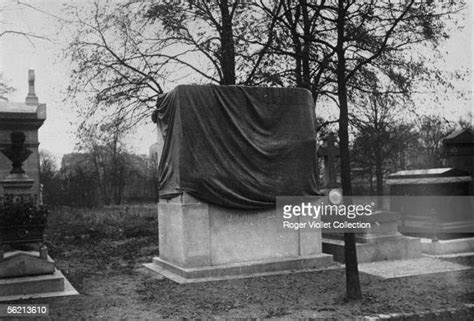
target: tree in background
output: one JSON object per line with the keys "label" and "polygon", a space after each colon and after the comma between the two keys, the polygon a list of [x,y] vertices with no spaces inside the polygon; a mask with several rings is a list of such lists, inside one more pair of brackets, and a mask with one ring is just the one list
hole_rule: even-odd
{"label": "tree in background", "polygon": [[4,96],[14,91],[14,88],[8,85],[8,81],[4,79],[3,75],[4,74],[0,73],[0,97],[6,97]]}
{"label": "tree in background", "polygon": [[40,182],[43,186],[42,193],[43,202],[46,204],[53,205],[59,204],[61,199],[61,183],[55,157],[49,152],[45,150],[39,150],[40,166]]}
{"label": "tree in background", "polygon": [[147,163],[148,174],[147,177],[149,177],[150,181],[150,185],[152,188],[152,193],[154,201],[157,202],[159,201],[159,163],[160,161],[158,153],[158,144],[154,144],[150,149],[150,157],[148,162]]}
{"label": "tree in background", "polygon": [[431,115],[429,116],[422,116],[416,125],[417,139],[416,144],[412,153],[413,156],[411,166],[413,168],[434,168],[443,166],[442,158],[443,144],[443,138],[455,131],[455,123],[451,122],[440,116]]}
{"label": "tree in background", "polygon": [[[240,40],[235,36],[235,32],[241,36],[243,29],[249,27],[243,8],[236,1],[221,0],[212,3],[203,1],[188,4],[184,3],[180,4],[161,2],[152,4],[146,11],[144,17],[149,19],[157,30],[163,30],[164,34],[156,36],[156,42],[161,45],[162,50],[153,53],[158,56],[163,55],[167,60],[163,64],[175,64],[178,68],[183,67],[199,74],[208,81],[225,85],[231,85],[236,83],[236,60],[239,53],[236,49],[235,43]],[[205,61],[201,66],[192,62],[195,58],[188,54],[193,53]],[[176,54],[165,54],[169,49],[176,48],[178,43],[181,47]]]}
{"label": "tree in background", "polygon": [[[5,37],[12,36],[18,37],[19,36],[27,40],[34,48],[34,44],[33,40],[49,40],[47,37],[35,32],[31,32],[30,30],[26,29],[26,30],[18,28],[13,29],[9,28],[9,24],[3,23],[0,24],[0,39]],[[11,5],[19,6],[23,9],[38,10],[37,8],[32,5],[19,1],[9,3],[7,2],[1,2],[0,13],[7,12],[11,9]],[[7,29],[4,28],[6,25]]]}
{"label": "tree in background", "polygon": [[263,61],[268,48],[265,44],[271,40],[272,23],[260,18],[263,15],[251,9],[257,6],[250,4],[239,4],[239,1],[221,0],[209,3],[205,1],[191,2],[127,2],[117,3],[109,1],[105,3],[94,1],[91,7],[69,5],[69,14],[76,36],[64,52],[74,65],[69,90],[72,100],[76,102],[82,119],[91,118],[96,112],[110,111],[110,105],[116,111],[121,111],[130,128],[150,115],[148,110],[154,107],[157,98],[169,85],[186,78],[188,82],[203,82],[227,85],[239,83],[252,84],[259,68]]}
{"label": "tree in background", "polygon": [[[87,152],[81,153],[72,153],[64,155],[61,162],[61,167],[57,168],[54,158],[48,151],[40,151],[40,178],[43,185],[43,201],[49,205],[64,205],[78,207],[95,207],[103,205],[107,205],[101,194],[102,187],[100,186],[95,165],[93,164],[94,156]],[[149,166],[150,160],[148,156],[131,154],[127,152],[126,156],[128,160],[127,167],[127,178],[121,188],[120,202],[116,202],[116,197],[110,187],[109,203],[121,204],[125,203],[144,202],[154,202],[156,196],[153,192],[153,181],[149,172]],[[111,187],[115,180],[101,182]],[[105,177],[110,180],[110,175]]]}
{"label": "tree in background", "polygon": [[375,191],[376,195],[383,195],[384,175],[395,170],[398,159],[398,155],[406,149],[413,135],[412,131],[413,125],[405,122],[403,116],[409,114],[406,107],[402,109],[402,105],[409,104],[409,101],[403,100],[403,96],[391,94],[387,92],[383,93],[378,93],[375,87],[372,95],[363,95],[358,103],[354,105],[350,114],[350,122],[356,131],[352,149],[353,161],[355,165],[361,168],[368,174],[370,186],[372,187],[372,179],[375,175],[376,186]]}
{"label": "tree in background", "polygon": [[[343,193],[348,196],[352,195],[349,143],[349,102],[355,92],[370,93],[372,88],[365,88],[365,84],[369,85],[376,83],[381,93],[386,88],[394,88],[399,92],[410,93],[413,82],[417,75],[430,72],[424,66],[422,60],[413,59],[413,55],[408,57],[406,52],[415,48],[415,44],[423,43],[430,44],[435,48],[441,39],[448,36],[443,32],[445,25],[442,17],[457,10],[452,3],[449,8],[442,8],[433,3],[420,3],[415,0],[397,3],[372,1],[362,2],[338,0],[329,6],[324,19],[336,27],[336,36],[332,37],[332,42],[328,48],[336,52],[335,71],[335,90],[340,111],[339,116],[339,132],[341,163],[341,181]],[[345,233],[345,245],[347,297],[352,300],[362,297],[359,283],[354,233]]]}
{"label": "tree in background", "polygon": [[157,96],[163,92],[160,82],[168,76],[164,70],[157,68],[149,53],[162,48],[152,46],[153,42],[148,40],[151,36],[142,24],[143,20],[135,18],[142,16],[141,6],[134,6],[130,4],[94,1],[91,5],[68,5],[67,26],[73,28],[75,35],[68,47],[64,49],[64,54],[73,64],[68,91],[70,100],[74,105],[80,119],[85,120],[96,119],[100,120],[105,114],[110,116],[113,105],[113,113],[120,114],[129,129],[148,116],[147,110],[154,107]]}
{"label": "tree in background", "polygon": [[93,166],[88,155],[80,153],[71,153],[63,156],[60,170],[58,174],[61,184],[61,198],[58,203],[58,205],[66,205],[78,207],[86,207],[91,208],[99,205],[101,201],[98,191],[98,183],[97,178],[93,170]]}
{"label": "tree in background", "polygon": [[84,152],[88,156],[94,172],[103,202],[107,205],[112,203],[117,204],[121,204],[125,182],[129,174],[130,164],[130,159],[123,142],[123,138],[127,131],[127,124],[119,117],[115,116],[111,121],[98,124],[94,121],[92,123],[84,122],[80,128],[79,137],[81,141],[80,150]]}
{"label": "tree in background", "polygon": [[[373,87],[375,83],[378,92],[388,92],[388,88],[398,93],[408,95],[412,93],[415,80],[429,74],[433,78],[442,79],[436,70],[427,68],[422,58],[410,53],[420,44],[430,44],[435,49],[440,40],[446,38],[444,18],[462,8],[462,3],[451,3],[444,7],[433,3],[421,3],[414,0],[394,3],[390,2],[366,1],[362,2],[338,0],[313,2],[299,1],[299,5],[311,8],[316,14],[313,19],[319,19],[318,32],[299,34],[303,42],[318,44],[319,60],[326,63],[320,67],[323,77],[316,77],[311,80],[328,79],[324,87],[318,86],[319,90],[336,102],[339,108],[339,134],[341,162],[341,180],[343,192],[349,199],[352,194],[349,143],[349,107],[356,97],[365,94],[373,94]],[[345,233],[345,245],[347,298],[356,299],[361,297],[358,273],[354,234]],[[304,30],[307,25],[301,20],[297,23],[300,30]],[[305,15],[301,14],[301,19],[305,20]]]}
{"label": "tree in background", "polygon": [[461,119],[458,120],[458,124],[460,128],[461,129],[469,129],[474,132],[474,126],[473,115],[472,111],[470,111],[464,116],[459,118]]}

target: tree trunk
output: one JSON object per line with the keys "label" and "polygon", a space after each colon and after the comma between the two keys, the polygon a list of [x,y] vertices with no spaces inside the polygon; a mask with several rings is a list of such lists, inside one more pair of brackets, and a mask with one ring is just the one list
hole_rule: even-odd
{"label": "tree trunk", "polygon": [[377,196],[382,196],[383,194],[383,174],[382,161],[380,153],[380,149],[374,152],[376,152],[375,166],[376,182],[376,190]]}
{"label": "tree trunk", "polygon": [[372,167],[370,167],[369,172],[369,184],[370,192],[369,190],[370,195],[373,195],[374,190],[373,181],[373,174]]}
{"label": "tree trunk", "polygon": [[301,9],[300,6],[297,6],[293,16],[292,10],[285,8],[284,13],[291,32],[291,37],[293,44],[295,64],[295,71],[294,69],[295,81],[296,87],[303,87],[302,68],[302,59],[303,55],[301,42],[300,41],[300,37],[297,29],[298,25],[297,22],[301,13]]}
{"label": "tree trunk", "polygon": [[222,29],[220,33],[221,43],[221,61],[223,77],[221,85],[234,85],[236,81],[235,72],[235,46],[233,38],[232,18],[229,11],[229,5],[228,0],[221,0],[219,4],[222,16]]}
{"label": "tree trunk", "polygon": [[375,165],[376,185],[377,203],[377,208],[383,208],[383,197],[382,199],[383,191],[383,175],[382,160],[381,149],[381,145],[377,143],[377,148],[375,151]]}
{"label": "tree trunk", "polygon": [[311,90],[311,86],[310,85],[311,81],[310,66],[310,61],[311,33],[310,35],[311,23],[309,17],[308,9],[307,5],[306,0],[300,0],[300,4],[302,8],[303,26],[303,40],[302,63],[302,87]]}
{"label": "tree trunk", "polygon": [[[346,75],[346,67],[344,47],[344,25],[345,15],[344,0],[338,0],[338,12],[337,27],[338,35],[336,51],[338,59],[337,68],[338,97],[340,110],[339,123],[340,156],[341,164],[341,181],[345,203],[351,202],[352,191],[350,167],[349,141],[348,128],[348,107],[347,98]],[[345,252],[346,280],[346,293],[347,299],[353,300],[362,298],[359,277],[355,237],[354,233],[344,233]]]}

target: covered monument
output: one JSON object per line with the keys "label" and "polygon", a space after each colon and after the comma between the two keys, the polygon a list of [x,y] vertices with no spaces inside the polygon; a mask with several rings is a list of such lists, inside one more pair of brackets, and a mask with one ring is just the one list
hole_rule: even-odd
{"label": "covered monument", "polygon": [[314,113],[312,98],[310,92],[300,89],[204,86],[178,86],[159,101],[157,112],[157,118],[165,140],[160,165],[160,198],[169,198],[185,192],[203,201],[227,207],[246,209],[268,208],[275,205],[275,195],[316,195],[315,161],[316,145],[313,121]]}
{"label": "covered monument", "polygon": [[264,88],[258,87],[181,85],[160,98],[153,117],[164,140],[159,166],[160,178],[160,201],[158,207],[160,242],[160,256],[147,266],[178,281],[279,271],[314,268],[331,263],[331,257],[321,253],[321,231],[316,229],[310,232],[283,232],[281,226],[281,218],[276,215],[276,197],[317,195],[316,182],[316,149],[314,119],[314,105],[310,91],[297,88]]}

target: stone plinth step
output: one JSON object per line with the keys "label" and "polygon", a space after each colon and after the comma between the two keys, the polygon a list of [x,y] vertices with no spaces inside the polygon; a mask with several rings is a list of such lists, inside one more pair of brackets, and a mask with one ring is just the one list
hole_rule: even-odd
{"label": "stone plinth step", "polygon": [[322,254],[309,256],[283,259],[264,260],[240,263],[192,268],[185,268],[177,266],[158,257],[153,258],[153,263],[144,264],[144,266],[178,283],[188,283],[223,280],[229,279],[282,274],[293,272],[304,272],[330,268],[331,267],[339,267],[333,262],[332,255]]}
{"label": "stone plinth step", "polygon": [[421,239],[422,253],[430,255],[441,255],[461,253],[468,253],[474,251],[474,236],[469,238],[463,238],[447,240],[442,240],[434,241],[430,239],[424,238]]}
{"label": "stone plinth step", "polygon": [[47,274],[39,276],[29,276],[10,278],[4,278],[0,279],[0,296],[21,295],[30,293],[53,292],[58,292],[64,290],[64,276],[58,271],[56,271],[52,274]]}
{"label": "stone plinth step", "polygon": [[[393,237],[384,237],[371,239],[371,243],[356,243],[357,257],[359,263],[393,260],[409,259],[421,257],[422,253],[419,239],[415,238],[400,236]],[[323,238],[323,252],[334,256],[334,260],[341,263],[344,263],[344,241],[331,239]]]}
{"label": "stone plinth step", "polygon": [[5,301],[24,299],[51,297],[78,295],[78,293],[59,270],[56,270],[53,274],[43,275],[0,279],[0,302]]}
{"label": "stone plinth step", "polygon": [[47,260],[39,258],[39,253],[34,251],[30,252],[20,251],[14,251],[5,253],[3,260],[0,260],[0,278],[4,278],[28,276],[51,274],[55,273],[55,263],[49,256]]}

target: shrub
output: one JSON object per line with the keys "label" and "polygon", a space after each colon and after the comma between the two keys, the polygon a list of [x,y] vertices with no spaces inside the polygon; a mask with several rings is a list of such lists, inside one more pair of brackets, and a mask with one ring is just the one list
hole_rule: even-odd
{"label": "shrub", "polygon": [[37,205],[35,200],[32,198],[21,198],[17,199],[10,197],[4,200],[0,204],[0,226],[6,227],[13,226],[36,225],[46,225],[49,212],[47,207],[43,205]]}

